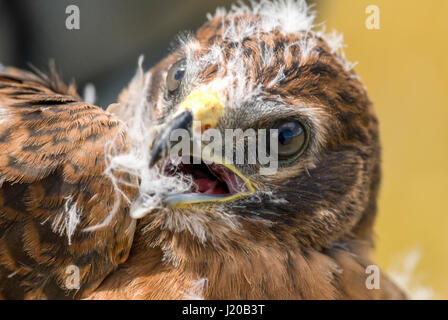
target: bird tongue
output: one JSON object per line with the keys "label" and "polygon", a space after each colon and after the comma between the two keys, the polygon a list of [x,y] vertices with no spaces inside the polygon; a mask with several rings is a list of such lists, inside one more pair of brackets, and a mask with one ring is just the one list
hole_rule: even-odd
{"label": "bird tongue", "polygon": [[191,164],[179,163],[171,166],[168,171],[173,170],[189,175],[193,178],[193,185],[194,193],[209,194],[235,194],[241,192],[244,188],[244,184],[243,180],[230,170],[222,165],[213,163],[207,164],[203,162],[200,164]]}
{"label": "bird tongue", "polygon": [[225,194],[227,193],[218,182],[219,181],[214,181],[207,178],[202,178],[194,181],[194,184],[196,188],[196,192],[200,193],[209,194]]}
{"label": "bird tongue", "polygon": [[216,176],[219,180],[224,181],[227,186],[228,190],[228,192],[232,194],[240,192],[243,188],[244,183],[239,177],[224,166],[215,164],[216,163],[213,163],[208,165],[209,170]]}

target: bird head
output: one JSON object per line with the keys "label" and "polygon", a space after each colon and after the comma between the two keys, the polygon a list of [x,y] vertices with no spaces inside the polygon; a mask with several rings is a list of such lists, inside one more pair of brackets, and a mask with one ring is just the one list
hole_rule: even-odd
{"label": "bird head", "polygon": [[[212,244],[216,247],[231,248],[260,243],[267,245],[277,243],[308,248],[325,248],[344,238],[368,239],[376,209],[376,197],[379,180],[379,147],[376,118],[364,88],[344,57],[337,36],[314,30],[313,21],[314,15],[303,1],[281,1],[274,3],[263,1],[250,7],[243,5],[237,6],[228,11],[219,10],[194,34],[182,37],[174,52],[150,70],[151,80],[147,94],[154,102],[157,123],[150,150],[150,167],[159,168],[163,174],[177,176],[189,182],[187,190],[166,195],[157,210],[151,210],[136,202],[131,210],[134,217],[141,218],[140,229],[149,245],[196,243],[200,246]],[[170,138],[175,131],[187,133],[189,151],[181,150]],[[224,140],[212,152],[206,148],[212,140],[199,142],[210,131]],[[250,141],[255,141],[256,149],[250,149]],[[226,141],[226,132],[235,136]],[[251,139],[249,132],[255,132],[255,139]]]}

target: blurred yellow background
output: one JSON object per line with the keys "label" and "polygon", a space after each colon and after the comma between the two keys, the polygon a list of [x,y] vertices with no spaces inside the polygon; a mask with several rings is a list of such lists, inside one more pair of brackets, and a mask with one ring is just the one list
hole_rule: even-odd
{"label": "blurred yellow background", "polygon": [[[404,258],[407,253],[419,250],[421,257],[412,273],[411,288],[416,289],[418,285],[429,287],[433,292],[432,298],[448,299],[448,205],[448,55],[448,1],[443,0],[417,1],[395,0],[346,0],[330,1],[318,1],[318,22],[325,21],[329,32],[333,28],[344,34],[345,50],[348,60],[359,62],[355,69],[366,86],[379,118],[383,150],[383,176],[379,202],[379,214],[376,226],[376,249],[374,253],[375,261],[386,270],[394,269],[397,263],[407,264],[404,268],[412,269],[413,257]],[[364,24],[368,16],[365,12],[367,5],[377,5],[380,11],[380,30],[368,30]]]}

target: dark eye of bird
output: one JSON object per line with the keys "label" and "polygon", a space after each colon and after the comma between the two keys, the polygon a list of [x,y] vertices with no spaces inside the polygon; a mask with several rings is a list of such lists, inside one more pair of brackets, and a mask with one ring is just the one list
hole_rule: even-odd
{"label": "dark eye of bird", "polygon": [[168,92],[171,94],[175,93],[179,88],[181,84],[183,78],[185,74],[185,60],[181,60],[172,65],[167,74],[166,83]]}
{"label": "dark eye of bird", "polygon": [[278,153],[279,159],[283,160],[294,157],[302,153],[306,146],[307,142],[307,134],[304,127],[300,122],[294,121],[285,121],[287,122],[282,122],[275,126],[276,129],[278,129]]}

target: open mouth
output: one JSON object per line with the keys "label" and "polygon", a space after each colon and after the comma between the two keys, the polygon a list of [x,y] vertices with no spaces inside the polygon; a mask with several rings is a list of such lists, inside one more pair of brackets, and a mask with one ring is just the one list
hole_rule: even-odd
{"label": "open mouth", "polygon": [[[168,207],[177,207],[187,204],[207,202],[221,202],[233,200],[253,193],[254,189],[250,181],[232,165],[222,162],[222,159],[200,159],[194,158],[190,155],[186,155],[173,159],[167,157],[172,143],[169,139],[171,133],[178,129],[183,129],[187,130],[191,129],[194,113],[188,109],[176,116],[160,130],[151,147],[149,166],[151,167],[158,163],[160,160],[165,159],[163,167],[166,175],[179,176],[187,176],[192,182],[190,190],[182,193],[173,194],[163,197],[162,202]],[[136,207],[134,217],[138,217],[145,213],[145,209],[139,210],[138,205]]]}
{"label": "open mouth", "polygon": [[169,175],[180,175],[187,176],[192,182],[191,189],[184,193],[166,196],[163,201],[170,206],[176,206],[182,204],[216,201],[227,201],[235,199],[251,193],[253,189],[250,183],[237,169],[232,166],[215,162],[205,162],[199,159],[196,159],[190,156],[180,159],[170,160],[165,167],[165,173]]}

